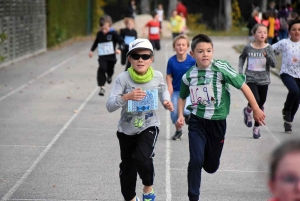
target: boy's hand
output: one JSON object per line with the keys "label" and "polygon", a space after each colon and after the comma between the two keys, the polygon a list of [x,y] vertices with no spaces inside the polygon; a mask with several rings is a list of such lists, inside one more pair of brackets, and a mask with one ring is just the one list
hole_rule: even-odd
{"label": "boy's hand", "polygon": [[125,100],[134,100],[139,101],[143,99],[146,95],[146,92],[141,89],[142,88],[138,88],[133,90],[129,93],[124,95],[123,98]]}
{"label": "boy's hand", "polygon": [[118,49],[116,49],[115,52],[117,54],[121,54],[121,51]]}
{"label": "boy's hand", "polygon": [[260,109],[256,109],[258,110],[253,110],[253,117],[255,120],[256,121],[261,125],[266,125],[265,120],[264,122],[265,116],[264,112]]}
{"label": "boy's hand", "polygon": [[177,127],[182,128],[184,124],[184,116],[179,116],[177,122],[176,121],[176,126],[179,126]]}
{"label": "boy's hand", "polygon": [[91,59],[93,55],[93,52],[91,50],[88,55]]}
{"label": "boy's hand", "polygon": [[174,110],[173,105],[174,104],[170,101],[166,101],[166,99],[163,103],[164,107],[168,109],[169,111],[173,111]]}

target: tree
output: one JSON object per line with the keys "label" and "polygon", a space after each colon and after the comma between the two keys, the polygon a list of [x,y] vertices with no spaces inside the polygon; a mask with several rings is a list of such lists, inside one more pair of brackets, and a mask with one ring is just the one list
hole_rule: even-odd
{"label": "tree", "polygon": [[261,10],[262,12],[266,12],[267,4],[267,0],[262,0],[261,6]]}
{"label": "tree", "polygon": [[171,16],[172,12],[172,10],[176,9],[177,0],[169,0],[168,13],[168,20]]}
{"label": "tree", "polygon": [[149,14],[150,13],[150,9],[149,0],[141,0],[140,4],[141,14]]}
{"label": "tree", "polygon": [[225,30],[228,31],[231,29],[232,25],[232,5],[231,0],[224,0],[224,6],[225,22]]}

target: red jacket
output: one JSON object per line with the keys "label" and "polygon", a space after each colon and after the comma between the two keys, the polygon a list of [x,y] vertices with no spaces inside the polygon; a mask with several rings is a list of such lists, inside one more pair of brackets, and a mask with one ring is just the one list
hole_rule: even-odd
{"label": "red jacket", "polygon": [[178,3],[176,9],[179,16],[181,12],[182,14],[183,12],[183,14],[186,19],[187,13],[187,9],[182,3]]}

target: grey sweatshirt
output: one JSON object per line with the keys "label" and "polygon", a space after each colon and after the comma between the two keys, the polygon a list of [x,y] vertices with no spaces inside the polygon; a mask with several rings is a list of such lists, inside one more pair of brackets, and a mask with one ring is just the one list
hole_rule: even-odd
{"label": "grey sweatshirt", "polygon": [[[258,85],[265,85],[270,84],[270,67],[275,67],[276,65],[276,60],[274,52],[272,47],[268,43],[264,48],[260,49],[257,49],[253,48],[251,44],[247,44],[244,48],[239,58],[239,73],[243,75],[243,67],[246,59],[247,57],[247,64],[245,72],[246,78],[246,83],[252,82]],[[266,52],[266,56],[264,56],[263,52]]]}
{"label": "grey sweatshirt", "polygon": [[[146,112],[127,112],[128,102],[123,99],[122,96],[123,95],[130,92],[136,88],[141,88],[144,90],[158,89],[158,95],[159,99],[162,104],[164,100],[170,101],[170,95],[168,91],[161,72],[154,70],[154,75],[152,80],[146,83],[141,84],[134,82],[127,71],[122,73],[118,75],[113,85],[112,91],[111,91],[109,99],[106,105],[108,111],[113,112],[122,107],[121,113],[121,117],[118,123],[118,131],[124,133],[128,135],[133,135],[138,134],[149,127],[154,126],[160,127],[160,122],[155,110],[153,110]],[[142,122],[142,123],[137,126],[137,122]]]}

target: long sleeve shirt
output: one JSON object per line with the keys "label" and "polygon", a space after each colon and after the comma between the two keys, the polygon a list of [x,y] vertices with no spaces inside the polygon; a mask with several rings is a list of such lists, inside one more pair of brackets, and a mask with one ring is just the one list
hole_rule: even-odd
{"label": "long sleeve shirt", "polygon": [[107,60],[116,61],[116,60],[115,50],[117,42],[119,45],[119,49],[122,50],[124,49],[124,43],[122,37],[114,30],[110,30],[107,34],[103,34],[102,30],[98,32],[95,39],[93,44],[91,48],[91,51],[93,51],[97,48],[98,48],[98,52],[99,60]]}
{"label": "long sleeve shirt", "polygon": [[[251,44],[247,44],[244,48],[239,58],[239,73],[243,75],[243,67],[246,60],[247,58],[247,63],[245,72],[246,76],[246,83],[252,82],[258,85],[265,85],[270,84],[270,67],[275,67],[276,65],[276,60],[274,52],[272,47],[268,44],[263,48],[262,49],[258,49],[254,48]],[[266,55],[265,57],[264,53],[265,51]]]}
{"label": "long sleeve shirt", "polygon": [[170,101],[170,95],[168,91],[161,72],[154,70],[154,75],[152,80],[146,83],[138,83],[134,82],[127,71],[122,73],[118,75],[112,88],[109,99],[106,105],[108,111],[113,112],[120,108],[121,108],[121,117],[118,123],[118,131],[124,133],[128,135],[133,135],[138,134],[149,127],[154,126],[160,127],[160,122],[155,110],[149,110],[145,112],[128,112],[128,101],[126,101],[121,97],[125,94],[130,92],[134,89],[138,88],[142,88],[144,90],[148,90],[157,89],[159,99],[162,104],[165,100]]}
{"label": "long sleeve shirt", "polygon": [[294,42],[289,39],[283,39],[272,45],[273,48],[275,52],[282,53],[282,62],[280,72],[280,74],[284,73],[296,78],[300,78],[300,42]]}

